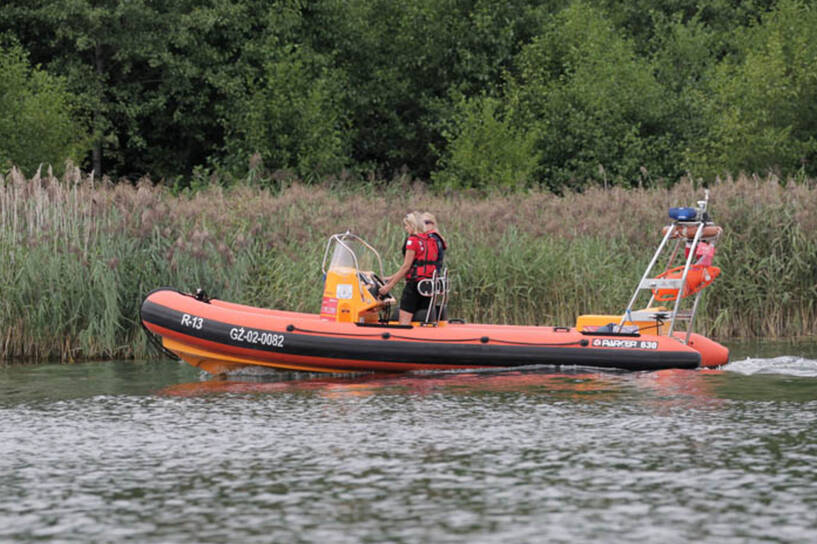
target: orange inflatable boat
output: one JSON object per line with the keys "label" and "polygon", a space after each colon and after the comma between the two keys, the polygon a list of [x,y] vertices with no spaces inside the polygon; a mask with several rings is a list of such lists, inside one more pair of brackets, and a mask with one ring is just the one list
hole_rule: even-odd
{"label": "orange inflatable boat", "polygon": [[[727,348],[694,332],[673,330],[681,313],[679,297],[674,308],[652,307],[652,297],[645,309],[633,311],[634,297],[623,314],[579,316],[575,327],[557,327],[472,324],[443,318],[449,290],[447,272],[426,281],[420,290],[429,297],[428,311],[416,316],[412,325],[401,325],[389,319],[395,299],[381,300],[377,291],[382,282],[373,269],[380,256],[370,245],[350,232],[331,236],[324,255],[325,285],[320,315],[252,307],[209,298],[202,292],[190,295],[171,288],[159,288],[148,294],[141,307],[141,322],[150,334],[160,338],[163,348],[194,366],[216,375],[247,367],[261,367],[310,372],[333,372],[445,370],[538,365],[564,365],[639,370],[721,366],[729,360]],[[648,278],[646,273],[635,292],[680,287],[679,280]],[[685,237],[672,237],[673,229],[669,229],[656,257],[671,238],[681,244]]]}
{"label": "orange inflatable boat", "polygon": [[207,301],[170,289],[159,289],[149,294],[142,306],[141,318],[148,330],[161,337],[164,347],[191,364],[213,374],[226,373],[248,365],[314,372],[443,370],[488,367],[510,367],[530,365],[575,365],[633,370],[654,370],[670,368],[692,368],[725,364],[728,357],[727,349],[695,333],[689,346],[674,337],[634,332],[616,334],[572,328],[488,325],[442,322],[435,326],[424,326],[418,322],[406,327],[391,323],[336,322],[321,320],[318,315],[253,308],[214,299]]}

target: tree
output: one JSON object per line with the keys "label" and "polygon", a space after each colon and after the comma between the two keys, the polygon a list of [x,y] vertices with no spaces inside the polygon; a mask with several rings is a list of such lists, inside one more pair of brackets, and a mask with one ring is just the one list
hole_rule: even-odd
{"label": "tree", "polygon": [[817,174],[817,21],[817,11],[814,7],[795,0],[782,0],[774,11],[763,17],[760,23],[741,29],[736,36],[737,53],[725,59],[712,69],[705,97],[705,117],[708,121],[708,132],[699,140],[690,142],[686,155],[688,167],[698,175],[709,177],[730,172],[763,172],[774,169],[786,176],[802,170],[809,175]]}
{"label": "tree", "polygon": [[680,156],[673,144],[673,135],[665,129],[671,109],[667,93],[655,78],[653,64],[635,54],[633,43],[621,35],[602,11],[583,2],[576,2],[549,19],[539,34],[518,56],[508,87],[507,96],[516,126],[529,128],[537,133],[537,150],[541,153],[540,180],[554,188],[580,188],[592,179],[598,179],[600,167],[620,184],[633,185],[650,176],[676,175]]}
{"label": "tree", "polygon": [[245,99],[238,102],[227,143],[228,154],[235,160],[241,161],[256,152],[260,154],[267,169],[288,169],[307,179],[317,176],[337,173],[349,163],[350,133],[343,106],[345,89],[343,76],[322,57],[308,48],[286,45],[270,51],[261,80]]}
{"label": "tree", "polygon": [[195,165],[203,163],[223,147],[225,101],[243,92],[244,82],[254,77],[246,73],[257,69],[252,58],[253,38],[262,35],[259,22],[264,20],[268,4],[262,0],[191,1],[134,0],[127,2],[108,0],[8,0],[9,6],[0,11],[0,28],[15,32],[23,43],[32,45],[36,62],[63,76],[71,90],[77,94],[92,121],[93,135],[93,153],[90,166],[97,172],[136,177],[149,172],[160,177],[189,173]]}
{"label": "tree", "polygon": [[17,44],[6,47],[0,46],[0,167],[7,170],[13,163],[31,175],[41,163],[53,165],[57,171],[61,171],[67,159],[77,161],[86,151],[86,133],[80,119],[76,113],[75,102],[76,98],[67,91],[65,83],[61,78],[53,76],[39,68],[30,66],[26,52]]}
{"label": "tree", "polygon": [[431,177],[435,184],[451,187],[488,187],[521,188],[532,182],[539,158],[535,148],[534,134],[512,126],[499,99],[484,96],[471,99],[462,98],[457,105],[457,114],[450,129],[442,133],[447,142],[446,152],[441,161],[441,169],[434,172]]}
{"label": "tree", "polygon": [[406,167],[415,176],[427,178],[434,169],[445,144],[443,132],[451,123],[449,117],[453,112],[452,96],[476,97],[485,94],[496,97],[500,92],[504,73],[521,47],[538,27],[535,23],[542,15],[538,5],[550,6],[561,2],[538,0],[510,0],[502,3],[488,0],[325,0],[309,7],[304,13],[306,28],[304,34],[315,51],[332,57],[334,66],[346,75],[348,91],[347,107],[353,136],[352,156],[357,163],[389,175]]}

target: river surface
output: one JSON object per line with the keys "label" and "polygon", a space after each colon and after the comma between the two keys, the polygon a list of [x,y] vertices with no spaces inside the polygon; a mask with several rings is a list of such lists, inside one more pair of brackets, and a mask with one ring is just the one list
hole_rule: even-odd
{"label": "river surface", "polygon": [[354,543],[541,542],[817,542],[817,344],[794,344],[733,344],[732,363],[716,371],[613,372],[576,368],[347,377],[281,374],[247,375],[213,380],[182,363],[167,361],[0,367],[0,542],[137,542],[141,543],[278,542]]}

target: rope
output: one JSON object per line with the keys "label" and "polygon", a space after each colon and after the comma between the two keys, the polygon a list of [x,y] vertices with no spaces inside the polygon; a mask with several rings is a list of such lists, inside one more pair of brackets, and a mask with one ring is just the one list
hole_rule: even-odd
{"label": "rope", "polygon": [[304,329],[291,324],[286,327],[287,332],[300,332],[312,334],[339,336],[369,337],[381,337],[383,333],[345,333],[341,332],[319,331]]}
{"label": "rope", "polygon": [[489,341],[488,337],[463,338],[459,339],[439,339],[429,338],[421,339],[398,335],[391,335],[391,337],[396,339],[411,340],[421,340],[427,342],[437,342],[444,343],[449,342],[453,343],[458,342],[470,342],[481,341],[482,343],[486,343]]}
{"label": "rope", "polygon": [[380,337],[383,339],[393,339],[443,343],[478,342],[485,344],[492,342],[513,345],[536,346],[542,347],[549,346],[563,346],[578,345],[585,346],[589,343],[585,338],[577,341],[563,342],[531,342],[507,340],[495,338],[490,338],[487,336],[468,338],[447,339],[425,338],[418,338],[394,334],[389,332],[377,333],[346,333],[323,331],[318,331],[301,328],[291,324],[285,329],[289,332],[301,332],[311,334],[339,336],[364,337]]}
{"label": "rope", "polygon": [[494,342],[516,345],[539,346],[561,346],[580,345],[584,346],[588,343],[586,339],[582,339],[577,341],[565,342],[541,343],[533,342],[515,341],[499,339],[493,339]]}
{"label": "rope", "polygon": [[158,337],[151,332],[145,325],[140,316],[140,324],[148,340],[148,344],[150,345],[160,353],[162,353],[170,358],[174,360],[180,360],[180,357],[175,353],[167,349],[161,342]]}

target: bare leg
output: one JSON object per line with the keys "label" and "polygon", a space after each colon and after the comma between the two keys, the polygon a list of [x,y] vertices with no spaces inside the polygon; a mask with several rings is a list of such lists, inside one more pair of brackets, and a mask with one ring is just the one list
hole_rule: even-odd
{"label": "bare leg", "polygon": [[412,312],[406,311],[401,309],[399,312],[399,322],[401,325],[405,325],[410,324],[413,316]]}

